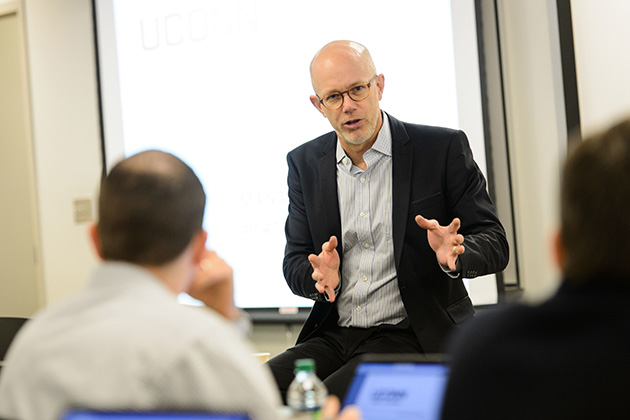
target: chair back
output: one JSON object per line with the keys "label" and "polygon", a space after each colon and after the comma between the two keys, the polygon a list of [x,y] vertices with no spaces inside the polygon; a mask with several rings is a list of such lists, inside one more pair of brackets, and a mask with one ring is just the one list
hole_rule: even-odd
{"label": "chair back", "polygon": [[4,360],[8,349],[10,345],[17,333],[20,329],[28,320],[28,318],[10,317],[0,317],[0,362]]}

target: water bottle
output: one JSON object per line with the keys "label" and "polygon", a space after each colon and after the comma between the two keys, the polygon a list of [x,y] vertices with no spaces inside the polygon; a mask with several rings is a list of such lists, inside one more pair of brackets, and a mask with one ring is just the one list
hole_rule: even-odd
{"label": "water bottle", "polygon": [[315,361],[312,359],[299,359],[295,361],[295,377],[288,389],[287,396],[287,404],[292,410],[295,419],[312,419],[316,420],[320,418],[320,410],[327,398],[328,392],[323,382],[316,376],[315,369]]}

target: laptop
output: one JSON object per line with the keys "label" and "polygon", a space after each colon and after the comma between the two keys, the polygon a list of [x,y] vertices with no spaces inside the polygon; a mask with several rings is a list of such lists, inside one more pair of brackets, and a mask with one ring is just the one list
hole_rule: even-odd
{"label": "laptop", "polygon": [[447,380],[449,368],[447,362],[439,356],[416,354],[366,354],[358,365],[343,402],[344,406],[352,404],[360,407],[363,420],[440,420],[443,398]]}
{"label": "laptop", "polygon": [[73,410],[62,416],[60,420],[251,420],[249,416],[245,414],[219,413],[188,412],[174,411],[102,411],[80,410]]}

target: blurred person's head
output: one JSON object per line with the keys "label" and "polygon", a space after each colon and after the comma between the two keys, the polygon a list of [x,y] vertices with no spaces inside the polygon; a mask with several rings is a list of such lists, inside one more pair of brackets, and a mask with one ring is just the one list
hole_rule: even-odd
{"label": "blurred person's head", "polygon": [[556,255],[567,281],[578,284],[586,282],[597,276],[605,276],[613,279],[624,280],[630,279],[630,267],[626,262],[630,254],[630,242],[624,241],[630,234],[630,119],[615,125],[603,132],[581,141],[575,141],[569,152],[563,170],[561,186],[561,229],[556,241]]}
{"label": "blurred person's head", "polygon": [[144,266],[160,266],[170,263],[183,253],[196,236],[200,234],[205,235],[202,226],[206,197],[201,183],[191,168],[178,158],[168,153],[155,150],[151,150],[136,154],[116,164],[102,182],[99,201],[99,220],[94,232],[94,241],[100,256],[107,261],[122,261]]}

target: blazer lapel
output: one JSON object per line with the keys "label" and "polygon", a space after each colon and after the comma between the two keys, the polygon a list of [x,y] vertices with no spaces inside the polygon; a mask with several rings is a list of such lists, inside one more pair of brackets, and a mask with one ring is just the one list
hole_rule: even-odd
{"label": "blazer lapel", "polygon": [[393,173],[392,177],[393,181],[392,192],[392,219],[395,263],[397,268],[399,267],[408,217],[408,213],[411,181],[412,159],[412,148],[410,140],[402,123],[388,114],[392,138],[392,157]]}
{"label": "blazer lapel", "polygon": [[324,209],[326,230],[337,237],[338,241],[338,245],[337,249],[340,255],[342,254],[341,222],[337,191],[336,162],[336,133],[333,131],[330,136],[322,147],[322,154],[318,161],[320,187],[322,208]]}

